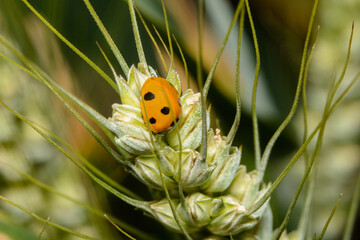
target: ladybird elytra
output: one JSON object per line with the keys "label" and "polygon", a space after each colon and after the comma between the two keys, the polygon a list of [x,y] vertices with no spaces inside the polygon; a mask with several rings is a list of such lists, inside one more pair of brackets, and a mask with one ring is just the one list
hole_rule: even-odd
{"label": "ladybird elytra", "polygon": [[149,124],[152,132],[157,133],[165,131],[174,126],[174,120],[177,121],[181,112],[181,107],[179,95],[178,91],[165,79],[160,77],[151,77],[146,80],[143,85],[141,89],[141,109],[143,118],[146,124]]}

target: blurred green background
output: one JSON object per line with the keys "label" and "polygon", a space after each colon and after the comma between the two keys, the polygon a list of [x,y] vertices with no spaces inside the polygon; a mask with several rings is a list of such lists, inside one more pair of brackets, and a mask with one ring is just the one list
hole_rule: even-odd
{"label": "blurred green background", "polygon": [[[95,217],[73,204],[42,190],[25,180],[2,162],[8,163],[63,192],[112,213],[132,225],[136,226],[160,239],[168,239],[170,235],[163,227],[106,192],[88,179],[54,148],[22,122],[0,106],[0,194],[52,221],[92,236],[107,239],[125,239],[109,222]],[[258,112],[260,128],[261,144],[263,148],[292,106],[299,71],[302,51],[313,1],[260,0],[250,2],[258,38],[261,58],[261,68],[258,97]],[[111,104],[119,102],[119,98],[100,76],[58,39],[18,0],[0,0],[0,34],[9,40],[29,58],[43,68],[53,79],[107,117],[111,115]],[[326,239],[339,239],[342,233],[360,168],[360,88],[358,83],[328,124],[324,144],[319,160],[318,173],[313,205],[312,232],[320,232],[339,194],[343,192],[343,198],[326,234]],[[146,199],[151,199],[151,192],[122,169],[96,142],[78,122],[44,86],[0,59],[0,98],[7,104],[67,140],[101,170],[120,183],[130,188]],[[355,25],[351,60],[345,82],[349,82],[360,69],[360,2],[356,0],[338,1],[321,1],[316,20],[320,26],[319,38],[309,71],[308,96],[310,128],[314,126],[320,118],[332,77],[339,76],[345,60],[352,21]],[[62,34],[106,72],[112,75],[96,44],[101,46],[119,73],[123,75],[103,37],[82,1],[60,0],[34,0],[29,2]],[[213,107],[212,126],[221,128],[223,134],[227,134],[235,115],[235,96],[234,87],[236,35],[234,31],[222,57],[210,91],[209,102]],[[254,52],[249,22],[246,26],[241,59],[241,98],[243,106],[240,127],[234,144],[243,146],[242,162],[250,169],[254,169],[251,119],[250,114],[251,92],[255,66]],[[165,1],[169,16],[170,29],[182,47],[189,69],[192,84],[195,88],[197,41],[197,1],[179,0],[175,1]],[[129,65],[137,64],[138,60],[126,1],[112,0],[105,1],[93,0],[92,4]],[[206,18],[204,34],[203,73],[208,73],[230,21],[237,1],[217,1],[207,0],[206,5]],[[0,239],[36,239],[44,226],[30,216],[4,202],[0,202]],[[266,175],[266,181],[274,181],[301,143],[303,131],[302,112],[300,108],[294,120],[279,139],[273,150]],[[272,197],[275,227],[280,224],[304,171],[304,163],[300,160]],[[135,0],[136,4],[154,34],[152,24],[158,29],[162,37],[166,39],[164,20],[160,2],[156,0]],[[161,75],[165,75],[157,53],[144,28],[139,21],[141,36],[148,63]],[[44,234],[43,239],[71,239],[75,238],[48,226]],[[176,69],[182,78],[185,87],[186,78],[179,53],[176,49]],[[301,209],[301,200],[291,222],[288,231],[296,229]],[[15,59],[4,47],[0,45],[0,52]],[[359,239],[359,231],[356,227],[353,239]]]}

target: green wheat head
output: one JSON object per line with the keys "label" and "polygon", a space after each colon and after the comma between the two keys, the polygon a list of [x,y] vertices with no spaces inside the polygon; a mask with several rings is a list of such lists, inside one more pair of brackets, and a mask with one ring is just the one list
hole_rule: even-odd
{"label": "green wheat head", "polygon": [[[111,178],[109,173],[102,171],[81,154],[61,136],[42,126],[1,98],[2,110],[8,109],[6,118],[15,121],[15,116],[28,125],[40,136],[63,154],[89,179],[102,189],[134,208],[141,211],[168,230],[164,235],[150,235],[139,225],[133,226],[82,199],[74,198],[39,180],[9,162],[1,160],[1,167],[10,169],[37,188],[71,202],[98,219],[105,219],[110,229],[106,237],[87,233],[42,217],[35,211],[18,204],[16,198],[8,198],[2,193],[0,199],[14,206],[44,224],[38,238],[47,239],[42,235],[52,227],[70,235],[85,239],[115,239],[113,230],[118,229],[123,239],[283,239],[308,239],[314,236],[306,224],[311,217],[310,211],[319,153],[323,144],[326,122],[359,78],[359,73],[347,86],[340,88],[349,62],[353,33],[352,29],[346,60],[340,76],[334,80],[328,93],[321,118],[312,131],[308,130],[307,121],[306,82],[311,59],[318,36],[314,23],[319,1],[314,1],[306,35],[295,94],[291,108],[262,151],[260,144],[260,135],[257,110],[257,94],[260,71],[260,52],[249,0],[238,1],[229,26],[210,68],[204,72],[204,50],[203,42],[205,1],[197,1],[198,7],[197,77],[196,81],[198,90],[190,88],[188,65],[182,47],[171,32],[165,2],[161,0],[166,36],[163,40],[155,27],[153,32],[132,0],[128,1],[129,10],[138,58],[138,62],[129,64],[111,37],[89,0],[83,1],[114,56],[108,57],[102,47],[98,46],[111,72],[111,76],[83,53],[57,30],[26,0],[22,3],[68,47],[95,71],[117,95],[117,102],[103,107],[112,108],[112,116],[104,116],[53,79],[10,40],[0,34],[0,53],[1,61],[11,65],[11,69],[24,76],[36,79],[52,93],[85,128],[110,157],[102,161],[115,161],[149,190],[153,199],[143,199],[135,189],[125,187]],[[175,127],[155,135],[144,121],[141,108],[141,88],[146,79],[156,76],[163,77],[172,84],[179,93],[182,111],[178,122],[174,119]],[[216,126],[208,97],[211,85],[221,57],[232,31],[237,32],[236,55],[236,63],[233,77],[236,108],[235,118],[228,133],[224,135]],[[240,77],[241,73],[240,57],[245,21],[250,25],[256,60],[251,100],[251,116],[253,136],[253,159],[245,159],[253,163],[255,169],[242,164],[242,146],[234,146],[234,139],[240,124],[242,106]],[[302,102],[305,133],[301,144],[277,178],[271,181],[264,179],[274,145],[293,118],[299,106]],[[273,220],[273,212],[278,210],[270,208],[270,201],[274,192],[295,164],[304,155],[306,168],[296,192],[282,222],[275,227]],[[144,52],[139,27],[143,27],[151,40],[161,65],[160,69],[150,65]],[[300,194],[306,188],[303,211],[297,229],[288,234],[286,230]],[[321,232],[315,235],[315,239],[322,239],[339,202],[340,196]],[[350,214],[344,239],[350,239],[355,216]],[[359,195],[359,186],[355,192],[351,213],[356,212]],[[179,76],[175,62],[180,59],[185,78]],[[0,240],[2,231],[9,236],[13,233],[2,230],[0,220]],[[311,142],[315,147],[310,151],[308,147]],[[0,77],[6,73],[1,70]]]}

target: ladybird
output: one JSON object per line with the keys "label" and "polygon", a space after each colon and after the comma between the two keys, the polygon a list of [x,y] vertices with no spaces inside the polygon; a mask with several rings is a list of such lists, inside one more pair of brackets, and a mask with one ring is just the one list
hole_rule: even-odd
{"label": "ladybird", "polygon": [[179,95],[178,91],[165,79],[160,77],[149,77],[144,83],[141,89],[141,107],[142,115],[146,124],[150,123],[150,127],[153,133],[157,133],[165,131],[174,126],[174,119],[178,121],[181,111],[181,107]]}

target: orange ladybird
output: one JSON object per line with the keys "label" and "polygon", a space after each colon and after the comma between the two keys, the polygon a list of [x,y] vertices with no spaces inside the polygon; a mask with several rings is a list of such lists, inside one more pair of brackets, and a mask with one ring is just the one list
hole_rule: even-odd
{"label": "orange ladybird", "polygon": [[178,91],[165,79],[160,77],[151,77],[146,80],[143,85],[141,89],[141,107],[142,115],[146,124],[150,123],[150,127],[153,133],[158,133],[167,130],[174,125],[174,118],[177,122],[181,111],[181,107],[179,95]]}

